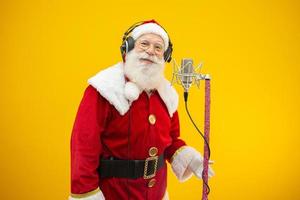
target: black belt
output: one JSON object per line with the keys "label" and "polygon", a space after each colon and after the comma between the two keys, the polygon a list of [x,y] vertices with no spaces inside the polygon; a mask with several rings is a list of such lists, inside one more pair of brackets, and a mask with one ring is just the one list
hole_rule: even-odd
{"label": "black belt", "polygon": [[124,178],[136,179],[137,178],[144,177],[144,179],[148,179],[154,177],[156,173],[157,170],[161,168],[164,164],[165,163],[163,154],[159,156],[148,157],[146,160],[123,160],[114,158],[108,159],[101,159],[100,161],[100,165],[99,169],[100,177],[103,178],[115,177]]}

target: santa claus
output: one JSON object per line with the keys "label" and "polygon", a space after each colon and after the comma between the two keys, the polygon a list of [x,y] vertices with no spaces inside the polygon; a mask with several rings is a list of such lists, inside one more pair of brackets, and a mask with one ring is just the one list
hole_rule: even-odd
{"label": "santa claus", "polygon": [[[124,35],[121,51],[124,61],[111,66],[92,77],[88,80],[89,85],[86,89],[78,110],[71,137],[71,191],[70,200],[80,199],[85,200],[118,200],[127,199],[142,200],[146,199],[153,200],[169,199],[167,191],[167,168],[166,161],[170,162],[172,170],[180,181],[185,181],[195,174],[198,178],[202,178],[203,158],[195,149],[189,146],[180,138],[179,120],[177,111],[178,101],[178,96],[175,90],[164,77],[164,70],[165,62],[171,60],[172,44],[166,31],[154,19],[133,25]],[[213,172],[209,167],[209,177],[213,176]]]}

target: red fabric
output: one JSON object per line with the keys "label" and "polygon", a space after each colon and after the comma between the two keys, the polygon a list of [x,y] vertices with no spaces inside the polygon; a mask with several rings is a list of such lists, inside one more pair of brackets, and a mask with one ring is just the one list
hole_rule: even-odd
{"label": "red fabric", "polygon": [[159,25],[158,22],[157,22],[153,19],[147,21],[144,21],[143,25],[144,24],[150,23],[154,23],[158,25]]}
{"label": "red fabric", "polygon": [[[113,156],[122,159],[145,159],[150,156],[148,150],[152,147],[158,147],[158,155],[164,153],[168,161],[176,150],[185,144],[183,140],[179,139],[179,123],[178,114],[176,111],[172,118],[169,116],[167,108],[157,92],[154,92],[150,97],[144,92],[132,104],[129,111],[123,116],[119,114],[117,110],[91,86],[88,86],[81,101],[74,124],[71,140],[71,192],[75,194],[79,194],[94,190],[99,186],[103,193],[106,200],[114,200],[127,199],[128,191],[132,199],[142,200],[146,199],[155,200],[161,200],[165,192],[167,183],[166,182],[167,172],[166,165],[158,171],[155,177],[156,183],[151,189],[147,185],[150,180],[146,180],[142,177],[137,179],[111,178],[99,179],[97,169],[100,164],[100,156],[106,157]],[[156,123],[152,126],[148,121],[148,116],[153,113],[156,117]],[[128,144],[128,137],[130,138]]]}

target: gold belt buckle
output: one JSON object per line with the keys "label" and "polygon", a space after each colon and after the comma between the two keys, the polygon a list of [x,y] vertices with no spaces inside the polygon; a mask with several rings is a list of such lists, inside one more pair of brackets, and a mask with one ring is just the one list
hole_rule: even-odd
{"label": "gold belt buckle", "polygon": [[[155,176],[156,175],[158,160],[158,156],[151,156],[153,157],[149,157],[145,160],[144,173],[144,179],[149,179]],[[148,162],[150,161],[154,161],[154,171],[153,173],[148,175],[147,173],[148,169]]]}

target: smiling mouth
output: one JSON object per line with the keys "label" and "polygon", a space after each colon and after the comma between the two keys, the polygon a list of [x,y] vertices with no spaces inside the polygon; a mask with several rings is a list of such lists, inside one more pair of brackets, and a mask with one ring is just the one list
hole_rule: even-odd
{"label": "smiling mouth", "polygon": [[147,61],[145,62],[155,63],[155,62],[149,59],[145,58],[140,58],[141,61]]}

